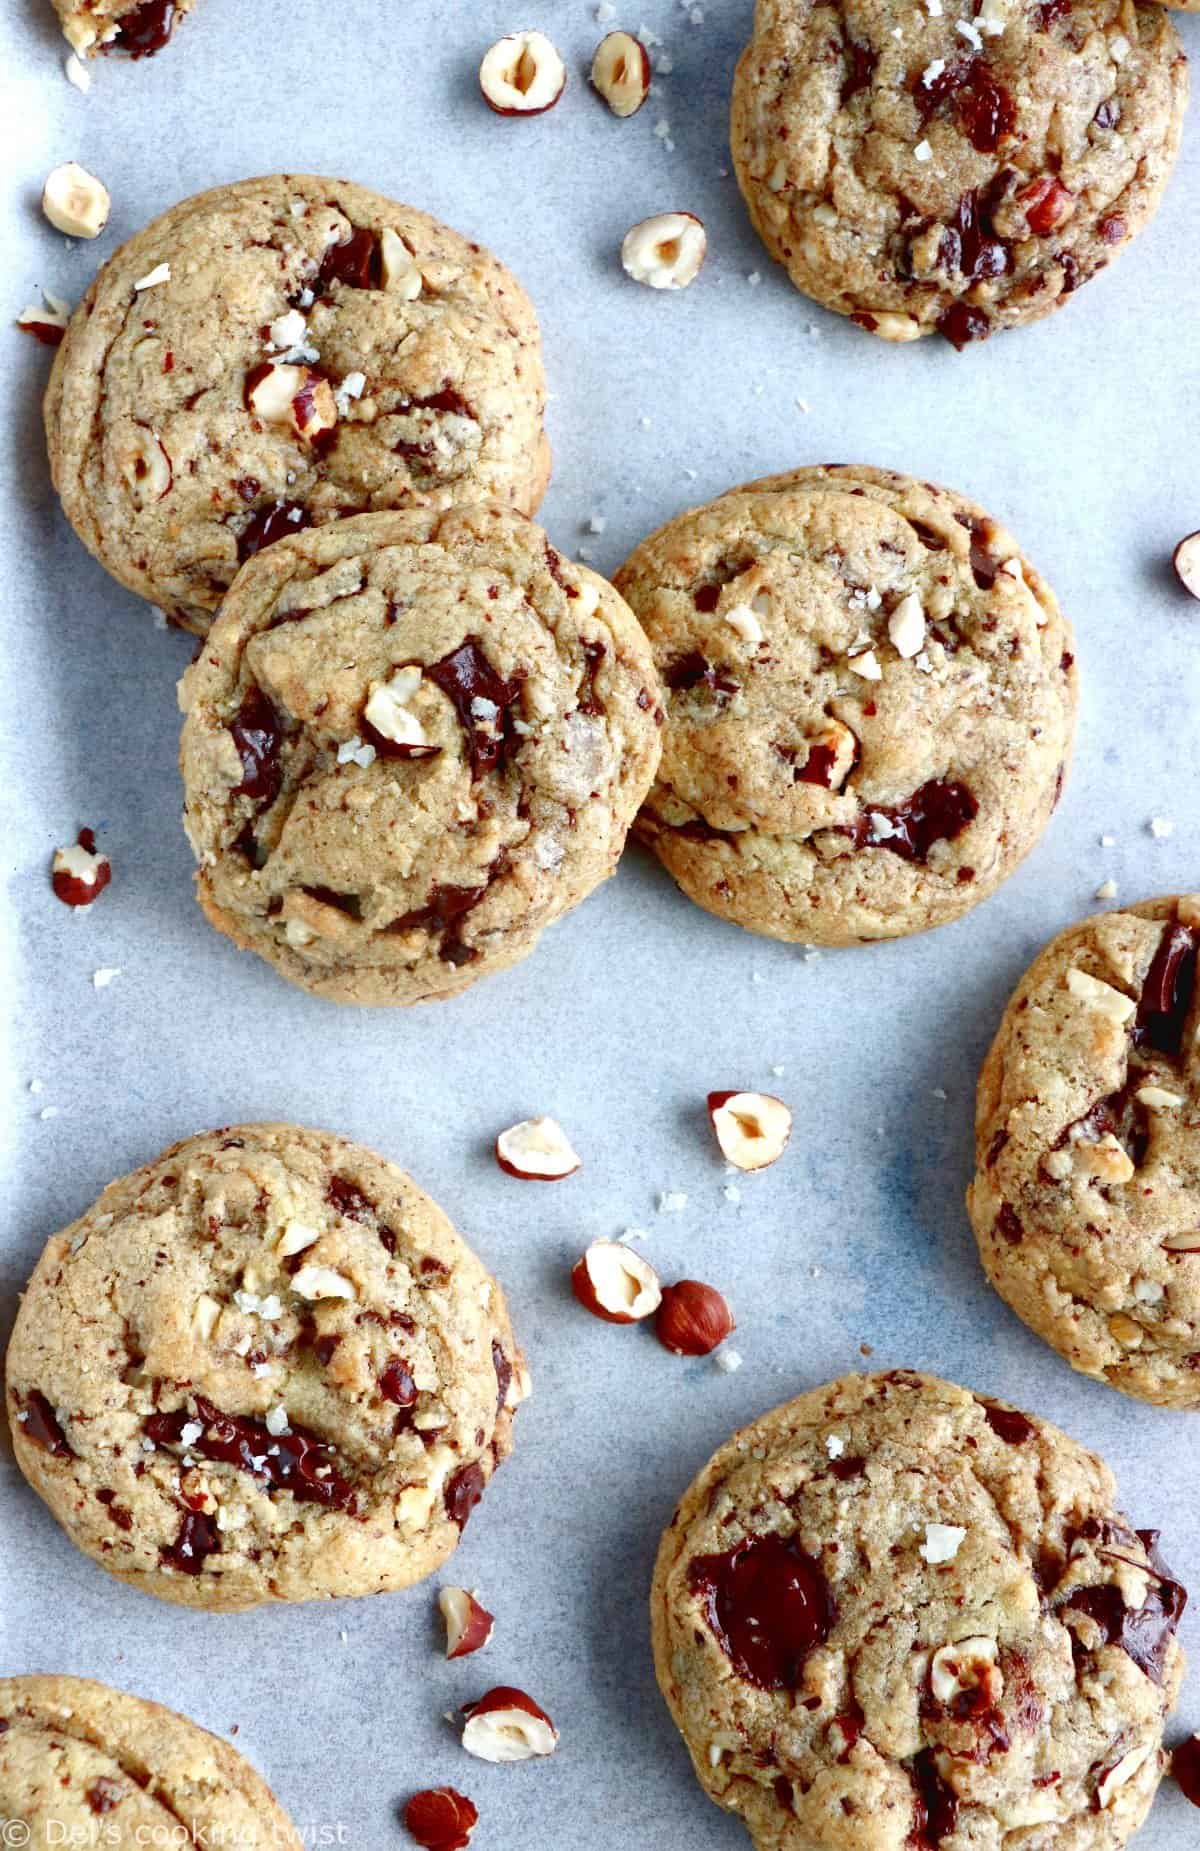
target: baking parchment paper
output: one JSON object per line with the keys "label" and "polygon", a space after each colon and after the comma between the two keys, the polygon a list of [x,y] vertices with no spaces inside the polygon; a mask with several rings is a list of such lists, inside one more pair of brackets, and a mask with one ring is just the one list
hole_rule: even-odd
{"label": "baking parchment paper", "polygon": [[[49,356],[0,324],[0,574],[5,1149],[0,1265],[4,1330],[43,1241],[117,1176],[184,1134],[236,1119],[287,1118],[342,1130],[399,1160],[441,1201],[504,1281],[535,1378],[517,1443],[444,1578],[479,1587],[499,1622],[485,1658],[445,1665],[430,1585],[403,1595],[214,1618],[128,1591],[74,1551],[0,1449],[0,1666],[90,1674],[163,1701],[233,1739],[255,1759],[309,1840],[372,1850],[401,1841],[395,1806],[415,1787],[452,1782],[477,1799],[480,1851],[742,1845],[742,1827],[704,1801],[652,1681],[645,1601],[656,1540],[688,1478],[735,1425],[811,1384],[868,1364],[926,1367],[1041,1412],[1108,1456],[1136,1522],[1161,1528],[1169,1562],[1200,1588],[1196,1418],[1139,1405],[1070,1372],[986,1288],[964,1212],[975,1074],[1008,991],[1044,938],[1087,911],[1108,876],[1126,900],[1200,885],[1200,610],[1173,582],[1170,549],[1200,521],[1195,424],[1200,397],[1200,123],[1194,120],[1157,221],[1058,317],[956,356],[942,341],[888,348],[798,297],[760,249],[727,171],[727,95],[750,0],[635,0],[611,24],[652,29],[673,65],[638,118],[616,122],[587,90],[585,69],[604,27],[576,0],[204,0],[158,59],[95,64],[89,97],[68,86],[50,0],[6,0],[0,95],[5,323],[42,284],[74,301],[114,246],[175,200],[228,179],[285,168],[348,176],[432,211],[509,260],[536,300],[545,328],[556,473],[542,516],[557,545],[610,571],[652,526],[738,482],[807,461],[885,464],[961,488],[1009,524],[1075,620],[1084,693],[1076,766],[1046,840],[994,900],[931,937],[811,958],[709,919],[635,848],[612,883],[549,933],[534,958],[450,1004],[403,1012],[342,1010],[302,995],[208,929],[191,897],[191,855],[179,825],[175,683],[193,647],[110,581],[73,538],[49,487],[38,408]],[[587,1240],[633,1226],[663,1273],[713,1279],[733,1300],[740,1371],[671,1358],[645,1332],[588,1320],[569,1297],[568,1267]],[[559,1723],[562,1747],[552,1761],[495,1769],[465,1758],[443,1714],[497,1681],[529,1688]],[[797,1118],[787,1157],[730,1200],[702,1110],[709,1088],[763,1085],[789,1099]],[[560,106],[536,121],[500,121],[480,103],[474,73],[487,43],[535,23],[555,37],[572,73]],[[680,206],[707,222],[711,255],[694,288],[662,297],[628,283],[614,257],[629,223]],[[503,1177],[489,1151],[496,1130],[537,1111],[559,1116],[586,1161],[581,1175],[548,1190]],[[101,174],[113,194],[112,221],[94,246],[69,243],[37,211],[44,172],[70,158]],[[96,909],[77,917],[50,899],[48,857],[84,823],[96,827],[115,877]],[[1195,1847],[1198,1817],[1167,1782],[1139,1843],[1160,1851]],[[1173,1732],[1200,1725],[1199,1661]],[[1200,20],[1175,15],[1185,43],[1200,51]],[[660,1192],[686,1192],[682,1212],[658,1213]],[[1195,1610],[1182,1630],[1200,1660]]]}

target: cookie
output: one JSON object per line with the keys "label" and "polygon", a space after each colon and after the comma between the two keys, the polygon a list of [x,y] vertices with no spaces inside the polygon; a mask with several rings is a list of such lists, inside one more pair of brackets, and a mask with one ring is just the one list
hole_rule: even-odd
{"label": "cookie", "polygon": [[534,512],[549,480],[549,451],[542,429],[544,384],[539,331],[532,306],[512,275],[487,252],[424,214],[345,181],[278,174],[218,188],[175,206],[120,249],[98,274],[72,319],[55,361],[44,408],[51,468],[65,511],[81,540],[115,578],[189,629],[203,633],[242,561],[286,534],[360,511],[412,506],[439,508],[489,497]]}
{"label": "cookie", "polygon": [[114,51],[126,53],[136,58],[156,53],[169,42],[175,26],[192,8],[195,0],[54,0],[64,35],[75,52],[90,57],[102,52]]}
{"label": "cookie", "polygon": [[195,1723],[155,1703],[89,1680],[59,1674],[0,1678],[0,1836],[5,1844],[33,1846],[100,1845],[123,1848],[188,1844],[300,1850],[302,1838],[258,1774],[240,1754]]}
{"label": "cookie", "polygon": [[976,1115],[976,1176],[966,1198],[984,1265],[992,1284],[1020,1317],[1076,1368],[1145,1401],[1200,1409],[1200,1074],[1196,977],[1200,930],[1200,894],[1149,901],[1085,920],[1054,938],[1035,960],[1013,995],[981,1072]]}
{"label": "cookie", "polygon": [[843,945],[916,932],[955,919],[995,890],[1037,841],[1057,801],[1071,749],[1076,701],[1073,640],[1055,598],[1003,527],[958,494],[890,472],[856,466],[809,467],[745,486],[671,521],[639,546],[614,581],[650,637],[668,703],[663,755],[638,828],[686,894],[709,911],[769,937],[814,944]]}
{"label": "cookie", "polygon": [[511,1444],[512,1415],[529,1388],[501,1291],[437,1206],[394,1164],[340,1137],[281,1123],[232,1127],[190,1138],[109,1187],[81,1218],[48,1242],[22,1302],[7,1355],[8,1406],[17,1464],[77,1545],[120,1579],[169,1601],[213,1610],[396,1590],[427,1577],[455,1550],[461,1530]]}
{"label": "cookie", "polygon": [[973,10],[949,5],[902,7],[885,0],[758,0],[754,37],[738,65],[732,106],[732,153],[753,225],[798,290],[887,340],[908,341],[937,330],[957,347],[1048,315],[1102,268],[1154,215],[1178,152],[1188,88],[1187,64],[1176,31],[1161,6],[1128,0],[985,0]]}
{"label": "cookie", "polygon": [[1114,1505],[1115,1482],[1103,1462],[1048,1423],[933,1377],[900,1372],[843,1378],[767,1413],[724,1445],[689,1487],[661,1543],[651,1595],[653,1644],[659,1682],[707,1795],[743,1820],[760,1851],[955,1851],[1019,1845],[1117,1851],[1144,1820],[1164,1768],[1163,1725],[1177,1698],[1185,1662],[1174,1633],[1187,1597],[1157,1554],[1155,1531],[1134,1532]]}
{"label": "cookie", "polygon": [[197,857],[199,899],[211,923],[305,989],[343,1003],[406,1004],[452,994],[529,954],[542,931],[612,872],[657,761],[662,714],[650,651],[634,618],[606,580],[559,557],[535,524],[491,504],[480,508],[365,515],[283,541],[245,566],[182,689],[185,823]]}

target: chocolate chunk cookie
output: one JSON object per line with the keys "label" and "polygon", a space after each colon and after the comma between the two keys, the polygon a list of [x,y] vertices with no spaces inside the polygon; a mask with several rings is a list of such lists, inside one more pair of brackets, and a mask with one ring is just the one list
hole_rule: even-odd
{"label": "chocolate chunk cookie", "polygon": [[994,1286],[1024,1321],[1078,1369],[1141,1399],[1169,1406],[1200,1408],[1200,1003],[1196,983],[1200,927],[1200,894],[1146,902],[1086,920],[1057,936],[1036,959],[1011,999],[980,1076],[976,1121],[976,1175],[967,1200],[984,1265]]}
{"label": "chocolate chunk cookie", "polygon": [[1115,1506],[1115,1481],[1103,1462],[1047,1423],[933,1377],[900,1372],[845,1378],[768,1412],[721,1448],[688,1489],[662,1541],[652,1588],[652,1632],[658,1679],[704,1789],[719,1806],[740,1814],[760,1851],[953,1851],[1013,1846],[1117,1851],[1144,1820],[1165,1765],[1161,1735],[1180,1688],[1185,1660],[1174,1634],[1187,1597],[1158,1554],[1156,1531],[1134,1531]]}
{"label": "chocolate chunk cookie", "polygon": [[192,8],[195,0],[53,0],[65,36],[75,52],[90,57],[102,52],[115,51],[138,57],[154,54],[169,42],[175,26]]}
{"label": "chocolate chunk cookie", "polygon": [[993,891],[1036,843],[1058,798],[1071,748],[1076,701],[1073,640],[1055,598],[1003,527],[953,492],[886,471],[845,466],[807,468],[748,485],[673,520],[639,546],[615,580],[649,634],[669,708],[662,761],[638,828],[688,896],[718,915],[775,938],[836,946],[911,933],[955,919]]}
{"label": "chocolate chunk cookie", "polygon": [[561,558],[531,521],[496,506],[361,516],[284,541],[245,566],[182,689],[185,822],[199,863],[198,896],[211,923],[303,987],[339,1002],[404,1004],[449,995],[525,956],[549,924],[611,874],[657,762],[662,714],[650,650],[634,618],[606,580]]}
{"label": "chocolate chunk cookie", "polygon": [[542,431],[544,383],[538,326],[531,304],[511,274],[487,252],[421,213],[347,182],[279,174],[215,189],[179,204],[122,247],[102,269],[73,317],[55,361],[45,405],[51,467],[66,513],[84,543],[116,578],[186,627],[202,633],[242,562],[284,535],[364,510],[496,500],[533,513],[549,480],[549,449]]}
{"label": "chocolate chunk cookie", "polygon": [[1178,152],[1188,87],[1186,62],[1177,34],[1161,6],[1128,0],[940,0],[903,8],[887,0],[758,0],[755,34],[738,67],[732,109],[732,152],[754,227],[800,291],[889,341],[907,341],[937,330],[957,346],[1039,318],[1060,306],[1151,220]]}
{"label": "chocolate chunk cookie", "polygon": [[260,1777],[240,1754],[193,1722],[157,1704],[95,1682],[74,1677],[34,1675],[0,1679],[0,1834],[12,1846],[109,1846],[124,1851],[146,1846],[213,1845],[300,1851],[302,1838]]}
{"label": "chocolate chunk cookie", "polygon": [[8,1407],[17,1463],[77,1545],[115,1576],[164,1599],[213,1610],[395,1590],[429,1576],[452,1552],[493,1471],[511,1449],[513,1411],[529,1390],[501,1291],[434,1203],[395,1165],[333,1134],[267,1123],[194,1136],[107,1188],[89,1212],[49,1241],[22,1302],[7,1358]]}

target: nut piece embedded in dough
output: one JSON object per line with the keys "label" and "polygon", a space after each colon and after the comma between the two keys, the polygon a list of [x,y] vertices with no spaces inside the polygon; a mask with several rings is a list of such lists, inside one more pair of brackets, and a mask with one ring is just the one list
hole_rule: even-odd
{"label": "nut piece embedded in dough", "polygon": [[637,112],[645,101],[651,85],[651,65],[646,46],[629,32],[615,31],[607,35],[596,49],[591,68],[591,82],[614,115],[624,119]]}
{"label": "nut piece embedded in dough", "polygon": [[1185,537],[1177,546],[1173,555],[1173,563],[1181,584],[1194,597],[1200,600],[1200,530]]}
{"label": "nut piece embedded in dough", "polygon": [[453,1788],[443,1787],[419,1791],[411,1796],[404,1809],[404,1824],[411,1837],[428,1851],[465,1851],[478,1820],[478,1810],[470,1799]]}
{"label": "nut piece embedded in dough", "polygon": [[1066,982],[1070,994],[1118,1023],[1124,1023],[1135,1015],[1137,1006],[1133,1000],[1112,986],[1073,966],[1067,971]]}
{"label": "nut piece embedded in dough", "polygon": [[696,277],[704,261],[707,245],[705,228],[699,218],[689,212],[669,212],[641,221],[628,231],[621,246],[621,261],[626,274],[636,281],[656,290],[677,290],[687,287]]}
{"label": "nut piece embedded in dough", "polygon": [[649,1263],[622,1242],[601,1239],[591,1243],[572,1271],[572,1287],[575,1297],[584,1308],[602,1320],[620,1324],[634,1323],[656,1311],[661,1303],[662,1293],[657,1274]]}
{"label": "nut piece embedded in dough", "polygon": [[934,1653],[930,1667],[930,1689],[937,1703],[948,1706],[965,1693],[978,1694],[982,1706],[997,1704],[1003,1692],[1003,1677],[998,1667],[998,1645],[992,1637],[978,1635],[944,1646]]}
{"label": "nut piece embedded in dough", "polygon": [[480,64],[479,83],[485,100],[496,113],[507,116],[529,116],[545,113],[558,102],[566,83],[566,68],[556,48],[542,32],[532,31],[505,36],[490,47]]}
{"label": "nut piece embedded in dough", "polygon": [[543,1116],[531,1120],[521,1121],[499,1134],[495,1143],[495,1154],[500,1167],[510,1175],[527,1180],[561,1180],[581,1168],[581,1162],[556,1120]]}
{"label": "nut piece embedded in dough", "polygon": [[110,195],[102,182],[75,162],[68,162],[54,169],[43,184],[42,209],[50,224],[68,236],[90,240],[99,236],[107,224],[111,205]]}
{"label": "nut piece embedded in dough", "polygon": [[698,1281],[686,1279],[664,1288],[656,1322],[656,1335],[665,1348],[678,1355],[699,1356],[710,1354],[737,1328],[730,1307],[722,1294],[713,1287]]}
{"label": "nut piece embedded in dough", "polygon": [[489,1691],[475,1703],[463,1707],[465,1719],[461,1745],[473,1756],[492,1763],[516,1762],[553,1753],[558,1743],[558,1731],[544,1711],[524,1692],[516,1688],[500,1686]]}
{"label": "nut piece embedded in dough", "polygon": [[778,1160],[788,1143],[792,1126],[792,1114],[787,1105],[776,1097],[755,1092],[716,1091],[708,1093],[707,1104],[717,1140],[725,1159],[739,1169],[748,1172],[764,1169]]}
{"label": "nut piece embedded in dough", "polygon": [[470,1655],[482,1649],[490,1642],[494,1628],[494,1617],[468,1589],[446,1585],[439,1591],[438,1604],[446,1629],[446,1660],[452,1660]]}

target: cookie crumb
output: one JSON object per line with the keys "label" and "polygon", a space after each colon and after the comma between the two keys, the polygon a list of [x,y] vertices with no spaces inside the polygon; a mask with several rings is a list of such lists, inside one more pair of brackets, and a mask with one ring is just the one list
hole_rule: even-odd
{"label": "cookie crumb", "polygon": [[1096,900],[1105,901],[1116,899],[1118,892],[1117,882],[1110,878],[1102,883],[1096,890],[1094,896]]}
{"label": "cookie crumb", "polygon": [[65,60],[64,70],[67,81],[83,95],[88,95],[92,86],[92,77],[78,56],[72,51]]}
{"label": "cookie crumb", "polygon": [[1159,816],[1155,816],[1150,819],[1147,825],[1149,833],[1156,839],[1164,839],[1170,836],[1174,831],[1175,825],[1172,819]]}
{"label": "cookie crumb", "polygon": [[100,990],[108,987],[116,977],[122,974],[120,967],[101,967],[94,971],[92,977],[93,988]]}
{"label": "cookie crumb", "polygon": [[688,1200],[687,1192],[677,1191],[660,1192],[658,1199],[658,1210],[659,1214],[680,1213],[686,1208]]}

